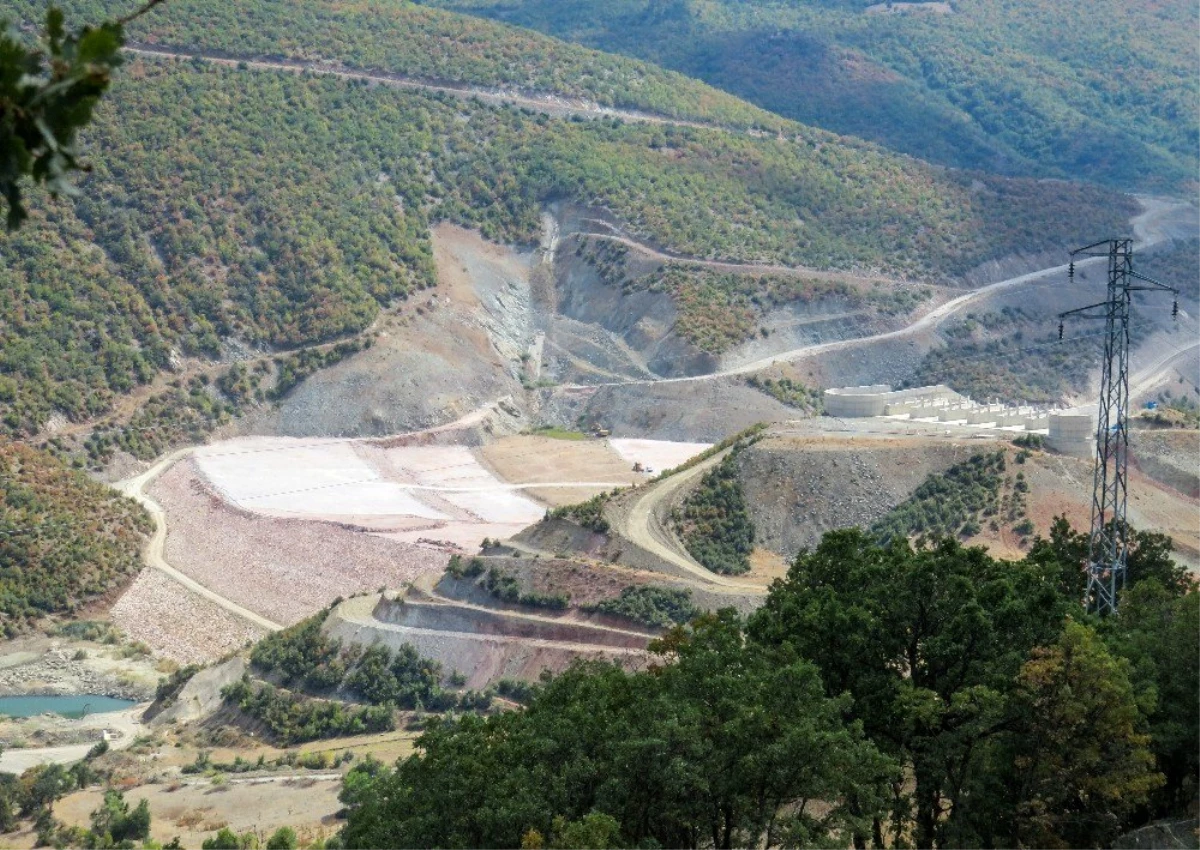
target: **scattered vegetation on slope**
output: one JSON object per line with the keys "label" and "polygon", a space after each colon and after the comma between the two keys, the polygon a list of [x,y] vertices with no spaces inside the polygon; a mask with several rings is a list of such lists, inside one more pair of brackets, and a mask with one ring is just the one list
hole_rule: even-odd
{"label": "scattered vegetation on slope", "polygon": [[260,359],[250,366],[238,362],[216,373],[215,381],[204,371],[186,380],[176,379],[162,392],[152,395],[125,422],[103,422],[95,426],[83,441],[80,453],[75,453],[68,442],[53,437],[45,444],[51,451],[68,455],[74,454],[79,464],[85,462],[99,469],[120,449],[141,460],[154,459],[181,442],[201,443],[207,434],[257,405],[281,399],[308,376],[370,346],[373,339],[365,337],[318,348],[309,348],[270,359]]}
{"label": "scattered vegetation on slope", "polygon": [[1194,300],[1200,298],[1200,238],[1174,240],[1155,246],[1136,255],[1135,265],[1138,272],[1154,278],[1162,283],[1178,288],[1182,297]]}
{"label": "scattered vegetation on slope", "polygon": [[661,628],[687,623],[702,613],[692,601],[690,589],[670,588],[648,585],[624,587],[618,596],[586,606],[582,610],[623,617],[644,625]]}
{"label": "scattered vegetation on slope", "polygon": [[252,668],[266,676],[277,677],[282,685],[315,694],[341,693],[373,705],[389,704],[406,709],[448,701],[452,705],[456,697],[441,690],[443,671],[438,663],[422,658],[407,644],[394,653],[385,646],[364,647],[354,644],[343,647],[341,640],[328,638],[321,630],[330,608],[291,627],[265,637],[254,646],[250,657]]}
{"label": "scattered vegetation on slope", "polygon": [[891,148],[952,166],[1010,172],[1081,177],[1123,186],[1175,185],[1196,178],[1198,126],[1194,105],[1200,92],[1200,70],[1190,39],[1198,24],[1195,4],[1176,2],[1136,7],[1114,0],[1039,0],[1019,3],[955,0],[951,14],[866,14],[873,1],[778,0],[749,4],[735,0],[684,0],[666,5],[648,0],[618,0],[602,5],[551,0],[423,0],[429,4],[489,16],[600,48],[642,58],[706,81],[779,114],[839,132],[876,140]]}
{"label": "scattered vegetation on slope", "polygon": [[602,280],[627,292],[640,291],[668,293],[678,311],[674,331],[703,350],[718,354],[752,337],[766,312],[794,304],[810,305],[821,302],[832,302],[849,308],[871,310],[884,315],[907,314],[932,295],[928,287],[886,288],[878,284],[865,290],[844,281],[811,278],[790,274],[722,271],[681,262],[664,262],[640,273],[633,273],[628,262],[629,248],[625,244],[593,236],[581,238],[575,253],[595,270]]}
{"label": "scattered vegetation on slope", "polygon": [[243,679],[224,688],[221,693],[227,704],[235,706],[246,715],[263,724],[269,731],[273,739],[286,746],[320,739],[392,731],[395,727],[393,709],[388,706],[352,706],[337,700],[316,699],[266,684]]}
{"label": "scattered vegetation on slope", "polygon": [[690,554],[707,569],[724,574],[740,574],[750,571],[749,555],[753,551],[754,527],[749,515],[737,470],[736,449],[702,477],[698,486],[686,498],[681,506],[673,512],[672,519],[676,532]]}
{"label": "scattered vegetation on slope", "polygon": [[1089,326],[1075,335],[1086,337],[1059,342],[1051,324],[1042,316],[1032,316],[1020,308],[1005,307],[1001,311],[981,314],[969,313],[965,319],[946,326],[947,345],[928,352],[907,384],[915,386],[943,383],[963,394],[979,400],[999,400],[1005,402],[1060,402],[1065,395],[1085,389],[1091,371],[1100,363],[1100,342],[1095,338],[1096,328]]}
{"label": "scattered vegetation on slope", "polygon": [[1200,404],[1194,399],[1186,395],[1175,396],[1169,389],[1160,392],[1157,402],[1157,407],[1153,410],[1140,411],[1139,418],[1159,426],[1195,429],[1200,427]]}
{"label": "scattered vegetation on slope", "polygon": [[548,511],[547,516],[552,519],[568,519],[593,532],[602,534],[608,532],[610,528],[608,520],[604,517],[603,512],[604,507],[611,494],[607,493],[600,493],[584,502],[573,505],[555,507]]}
{"label": "scattered vegetation on slope", "polygon": [[878,285],[866,291],[842,281],[810,279],[794,275],[721,272],[680,263],[669,263],[645,277],[626,282],[626,288],[665,292],[670,295],[679,312],[675,327],[676,332],[707,352],[720,353],[752,337],[766,312],[790,305],[813,305],[828,301],[852,309],[871,310],[878,314],[889,316],[909,313],[933,294],[927,286],[888,290]]}
{"label": "scattered vegetation on slope", "polygon": [[1001,510],[1001,492],[1006,466],[1004,449],[990,454],[980,453],[942,473],[931,474],[905,501],[898,505],[871,527],[870,532],[882,544],[893,538],[905,538],[918,535],[947,536],[979,534],[981,520],[999,514]]}
{"label": "scattered vegetation on slope", "polygon": [[29,447],[0,440],[0,634],[11,637],[46,615],[72,615],[81,605],[118,587],[141,570],[140,548],[152,524],[139,505]]}
{"label": "scattered vegetation on slope", "polygon": [[282,744],[394,729],[394,711],[420,709],[440,711],[456,707],[472,709],[487,708],[491,695],[455,691],[443,688],[444,673],[439,663],[423,658],[407,643],[395,652],[382,645],[363,646],[329,638],[321,630],[330,609],[260,640],[251,651],[251,669],[266,682],[246,677],[222,691],[224,700],[265,725]]}
{"label": "scattered vegetation on slope", "polygon": [[489,594],[506,603],[560,610],[564,610],[569,606],[570,597],[566,594],[551,594],[534,591],[523,591],[521,581],[515,576],[500,568],[493,566],[487,572],[480,584]]}
{"label": "scattered vegetation on slope", "polygon": [[819,415],[823,410],[823,391],[818,388],[811,388],[798,381],[785,377],[777,379],[759,377],[755,375],[747,379],[748,385],[769,395],[784,404],[795,408],[811,415]]}

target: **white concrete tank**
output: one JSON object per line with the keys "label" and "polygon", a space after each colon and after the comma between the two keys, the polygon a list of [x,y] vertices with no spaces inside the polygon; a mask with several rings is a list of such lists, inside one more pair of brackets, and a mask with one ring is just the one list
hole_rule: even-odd
{"label": "white concrete tank", "polygon": [[1095,457],[1095,431],[1096,425],[1094,417],[1089,413],[1069,412],[1049,414],[1049,433],[1047,439],[1047,446],[1063,454],[1080,457]]}
{"label": "white concrete tank", "polygon": [[831,416],[853,418],[880,416],[884,414],[891,390],[889,385],[874,385],[858,387],[835,388],[827,389],[824,393],[823,400],[826,413]]}

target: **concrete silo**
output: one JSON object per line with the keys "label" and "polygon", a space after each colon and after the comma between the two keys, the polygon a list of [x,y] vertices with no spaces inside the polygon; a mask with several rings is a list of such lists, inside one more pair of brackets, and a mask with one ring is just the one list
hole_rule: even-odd
{"label": "concrete silo", "polygon": [[1061,413],[1052,413],[1049,417],[1049,432],[1046,445],[1054,450],[1067,455],[1090,458],[1095,456],[1095,417],[1089,413],[1077,411],[1070,411]]}

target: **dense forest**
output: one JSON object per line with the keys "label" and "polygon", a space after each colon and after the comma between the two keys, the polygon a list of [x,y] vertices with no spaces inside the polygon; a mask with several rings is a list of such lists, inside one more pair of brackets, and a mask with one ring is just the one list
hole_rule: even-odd
{"label": "dense forest", "polygon": [[672,0],[619,0],[598,4],[585,0],[421,0],[430,5],[491,17],[613,52],[639,57],[710,83],[780,115],[837,132],[862,137],[933,162],[992,171],[1083,178],[1128,188],[1195,186],[1200,129],[1196,109],[1200,80],[1194,37],[1199,22],[1196,4],[1181,0],[1145,5],[1109,0],[1032,0],[1025,2],[958,0],[944,4],[885,4],[867,0]]}
{"label": "dense forest", "polygon": [[72,615],[86,602],[113,590],[134,576],[141,568],[140,550],[152,523],[139,505],[35,450],[0,438],[0,636],[11,637],[47,615]]}
{"label": "dense forest", "polygon": [[523,710],[431,722],[414,755],[389,768],[366,764],[348,774],[342,795],[349,817],[341,838],[346,847],[588,847],[889,846],[910,842],[922,847],[1107,846],[1122,832],[1151,818],[1184,811],[1197,790],[1198,717],[1200,597],[1191,579],[1168,559],[1170,543],[1163,535],[1139,535],[1130,561],[1131,584],[1118,615],[1099,621],[1080,609],[1086,539],[1061,522],[1020,561],[1001,561],[949,539],[915,550],[902,540],[880,548],[858,530],[831,532],[814,551],[802,553],[759,611],[743,621],[730,610],[702,616],[654,644],[663,661],[647,671],[631,673],[603,664],[582,664],[533,690]]}

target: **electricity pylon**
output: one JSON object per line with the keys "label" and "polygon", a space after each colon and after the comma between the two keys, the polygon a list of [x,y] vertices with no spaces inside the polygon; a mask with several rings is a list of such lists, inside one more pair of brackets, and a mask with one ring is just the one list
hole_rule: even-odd
{"label": "electricity pylon", "polygon": [[[1073,283],[1075,257],[1108,257],[1107,297],[1105,301],[1059,314],[1059,340],[1063,338],[1064,318],[1103,307],[1106,327],[1096,434],[1096,451],[1085,601],[1088,610],[1104,615],[1117,612],[1118,594],[1126,585],[1128,532],[1126,517],[1128,470],[1129,386],[1129,327],[1133,291],[1168,291],[1178,296],[1178,290],[1136,272],[1133,263],[1133,240],[1126,238],[1109,238],[1070,252],[1069,277]],[[1178,317],[1178,300],[1172,308],[1172,317]]]}

